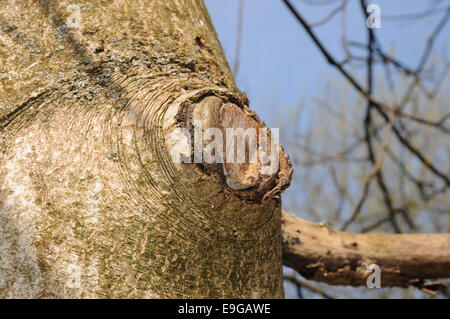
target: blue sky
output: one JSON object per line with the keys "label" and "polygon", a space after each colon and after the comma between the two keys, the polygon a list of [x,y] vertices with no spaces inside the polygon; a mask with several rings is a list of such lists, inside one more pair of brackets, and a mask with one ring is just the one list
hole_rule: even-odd
{"label": "blue sky", "polygon": [[[302,99],[307,102],[324,89],[324,77],[328,76],[345,81],[342,77],[328,65],[326,61],[306,33],[285,6],[281,0],[244,0],[243,30],[240,60],[240,67],[236,80],[240,89],[247,92],[251,102],[251,108],[255,109],[269,126],[274,126],[280,113],[298,105]],[[394,48],[395,56],[412,67],[416,66],[424,47],[425,39],[443,14],[436,14],[417,23],[406,20],[395,22],[388,18],[392,15],[401,15],[421,12],[435,2],[431,0],[381,0],[367,2],[378,4],[381,9],[381,28],[375,30],[386,52],[389,48]],[[234,58],[239,0],[204,0],[207,6],[228,60],[232,67]],[[314,30],[329,50],[339,60],[344,57],[341,47],[341,15],[336,15],[328,24],[318,27]],[[365,42],[367,34],[359,0],[349,0],[347,11],[347,31],[348,39]],[[325,17],[337,4],[321,7],[307,5],[298,0],[290,0],[309,22],[318,21]],[[441,33],[435,47],[437,53],[450,48],[450,23]],[[445,0],[439,2],[438,7],[443,7],[449,3]]]}
{"label": "blue sky", "polygon": [[[340,89],[346,81],[342,75],[328,64],[326,60],[299,23],[281,0],[244,0],[242,40],[240,58],[240,67],[236,79],[239,88],[248,94],[251,108],[257,112],[268,127],[280,127],[280,141],[286,148],[288,154],[293,151],[283,138],[283,132],[290,129],[281,123],[286,122],[293,110],[302,104],[313,105],[311,102],[327,92],[328,79],[333,79],[333,84],[338,84]],[[401,19],[394,22],[390,17],[422,13],[433,5],[437,8],[443,8],[449,5],[449,0],[383,0],[373,1],[367,0],[368,4],[379,4],[381,11],[381,28],[374,31],[385,52],[393,52],[394,57],[413,69],[417,67],[425,47],[427,38],[445,14],[439,11],[427,18],[418,20]],[[230,65],[233,68],[239,3],[240,0],[205,0],[206,4]],[[331,21],[314,29],[320,40],[339,62],[345,57],[341,42],[341,17],[339,13]],[[359,0],[349,0],[346,10],[346,32],[348,40],[367,43],[367,28]],[[340,4],[337,2],[327,6],[310,6],[304,2],[334,2],[329,0],[289,0],[309,23],[319,21]],[[445,51],[450,60],[450,23],[447,23],[436,40],[432,53],[438,55]],[[294,174],[291,187],[283,194],[284,203],[288,208],[292,199],[299,198],[299,175]],[[297,126],[303,131],[311,127],[311,108],[305,108]],[[365,57],[366,52],[353,50],[352,53]],[[376,81],[383,81],[385,77],[376,77]],[[294,167],[294,172],[299,172],[302,168]],[[360,75],[366,72],[362,67]],[[445,87],[440,90],[449,90]],[[359,81],[364,85],[365,81]],[[380,84],[376,82],[375,87]]]}
{"label": "blue sky", "polygon": [[[285,6],[281,0],[244,0],[243,29],[240,59],[240,66],[236,81],[240,89],[247,92],[251,102],[250,107],[256,111],[269,127],[279,127],[278,120],[287,117],[291,111],[302,103],[307,104],[326,90],[327,79],[331,78],[335,81],[347,81],[330,66],[309,37]],[[402,20],[393,22],[389,16],[420,13],[436,3],[438,7],[444,7],[449,4],[448,0],[437,1],[433,0],[381,0],[366,2],[378,4],[381,9],[381,28],[374,30],[384,49],[393,52],[396,58],[412,68],[416,67],[424,49],[427,38],[444,14],[438,12],[430,17],[419,21]],[[234,59],[239,0],[205,0],[206,4],[231,67]],[[328,24],[313,29],[322,42],[338,61],[344,58],[341,42],[341,15],[336,15]],[[346,12],[346,31],[348,40],[366,43],[367,31],[359,0],[349,0]],[[324,7],[310,6],[299,0],[290,0],[308,22],[316,22],[323,18],[338,5],[334,4]],[[441,32],[434,46],[434,54],[441,54],[446,51],[450,60],[450,22]],[[294,176],[293,183],[283,196],[283,203],[289,205],[291,199],[299,197],[301,189]],[[363,297],[371,296],[365,288],[342,288],[339,292],[346,296]],[[302,114],[301,126],[308,123],[308,112]],[[295,291],[287,287],[287,297],[295,297]],[[402,295],[403,290],[397,288],[397,297]],[[360,55],[364,56],[365,52],[361,50]],[[283,137],[281,126],[280,132]]]}

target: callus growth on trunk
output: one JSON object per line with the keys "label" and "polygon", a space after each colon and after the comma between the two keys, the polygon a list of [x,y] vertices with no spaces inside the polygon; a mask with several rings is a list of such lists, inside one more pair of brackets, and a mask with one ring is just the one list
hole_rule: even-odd
{"label": "callus growth on trunk", "polygon": [[[448,277],[449,235],[354,235],[332,231],[285,214],[282,222],[280,193],[290,184],[292,169],[287,156],[278,144],[264,143],[264,135],[275,136],[277,132],[268,133],[255,113],[249,109],[247,97],[237,89],[203,2],[195,0],[124,0],[87,2],[38,0],[34,1],[1,1],[0,9],[0,297],[93,297],[172,298],[176,297],[283,298],[282,253],[285,263],[312,279],[334,284],[365,285],[367,263],[379,263],[383,285],[423,285],[422,279]],[[244,152],[247,162],[227,161],[227,147],[208,153],[225,161],[203,161],[213,139],[206,130],[215,128],[225,137],[228,129],[257,129],[256,140],[248,139],[248,144],[256,147],[256,153]],[[196,119],[207,138],[196,141]],[[173,159],[186,145],[189,150],[181,162]],[[182,137],[191,136],[183,147],[176,148]],[[277,157],[264,157],[264,147]],[[201,152],[194,152],[199,143]]]}
{"label": "callus growth on trunk", "polygon": [[260,128],[264,125],[248,107],[247,98],[237,90],[204,5],[201,1],[123,1],[78,3],[71,1],[41,1],[1,4],[1,44],[0,69],[6,69],[8,76],[2,80],[0,104],[9,106],[2,109],[0,192],[1,213],[0,218],[0,297],[125,297],[148,298],[192,297],[283,297],[281,238],[281,202],[278,195],[289,183],[292,170],[286,155],[280,150],[280,164],[276,171],[266,174],[259,163],[177,163],[172,160],[170,147],[174,129],[189,127],[191,114],[198,114],[205,128],[250,127]]}

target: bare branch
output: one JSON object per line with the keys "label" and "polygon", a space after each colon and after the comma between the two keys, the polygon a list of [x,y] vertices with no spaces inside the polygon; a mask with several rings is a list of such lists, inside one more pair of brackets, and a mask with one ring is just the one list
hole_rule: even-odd
{"label": "bare branch", "polygon": [[416,286],[420,288],[428,287],[425,279],[450,278],[450,234],[356,234],[343,232],[335,230],[327,223],[314,224],[282,211],[283,253],[283,264],[294,269],[307,279],[323,282],[334,285],[366,286],[366,280],[370,273],[366,271],[369,264],[378,264],[381,268],[381,287],[397,287]]}
{"label": "bare branch", "polygon": [[341,4],[336,8],[330,12],[327,16],[320,20],[311,24],[310,26],[313,27],[317,27],[326,23],[332,19],[333,17],[344,9],[346,5],[348,0],[343,0]]}
{"label": "bare branch", "polygon": [[[288,0],[282,0],[300,23],[327,60],[329,64],[337,68],[343,75],[353,86],[358,92],[364,96],[367,100],[377,111],[386,122],[389,122],[389,117],[385,110],[390,108],[375,100],[369,91],[364,90],[362,86],[343,68],[342,64],[338,63],[326,49],[308,24]],[[393,132],[403,146],[410,152],[419,159],[420,162],[448,185],[450,185],[450,178],[436,167],[432,163],[418,148],[411,144],[409,140],[403,136],[402,132],[394,124],[393,128]],[[423,54],[416,72],[421,73],[431,51],[435,39],[447,22],[450,15],[450,8],[449,8],[444,18],[441,20],[436,28],[429,37],[428,44]],[[400,105],[403,105],[410,99],[414,86],[411,86]]]}

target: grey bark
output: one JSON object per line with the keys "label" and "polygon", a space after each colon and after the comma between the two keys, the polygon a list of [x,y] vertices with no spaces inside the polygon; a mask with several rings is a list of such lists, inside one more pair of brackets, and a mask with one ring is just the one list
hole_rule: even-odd
{"label": "grey bark", "polygon": [[[0,172],[0,297],[110,297],[114,298],[233,297],[283,297],[281,242],[281,202],[278,194],[288,183],[289,178],[277,174],[248,190],[237,191],[229,186],[215,169],[192,164],[176,164],[171,161],[168,150],[171,133],[175,127],[187,125],[182,112],[190,112],[207,96],[214,96],[251,117],[246,96],[237,90],[203,2],[191,0],[151,0],[93,1],[81,3],[79,26],[76,15],[78,1],[1,1],[0,8],[0,102],[2,106]],[[285,176],[291,170],[285,157]]]}

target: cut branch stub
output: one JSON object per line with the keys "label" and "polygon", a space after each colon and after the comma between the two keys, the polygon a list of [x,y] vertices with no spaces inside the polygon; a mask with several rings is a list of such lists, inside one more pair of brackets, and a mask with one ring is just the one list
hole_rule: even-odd
{"label": "cut branch stub", "polygon": [[189,162],[198,167],[205,173],[212,175],[225,187],[242,198],[253,201],[263,201],[276,196],[289,186],[293,170],[289,159],[270,131],[253,111],[246,106],[241,104],[239,100],[224,96],[210,95],[203,95],[191,104],[180,107],[178,119],[182,126],[190,131],[190,158]]}

